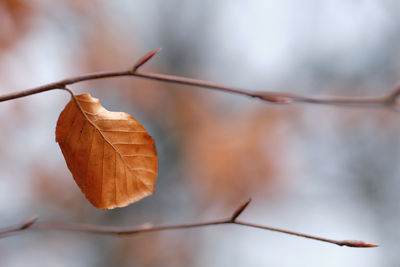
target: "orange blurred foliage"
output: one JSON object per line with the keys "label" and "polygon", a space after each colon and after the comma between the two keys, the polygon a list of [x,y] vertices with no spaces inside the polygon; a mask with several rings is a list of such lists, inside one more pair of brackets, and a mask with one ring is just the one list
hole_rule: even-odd
{"label": "orange blurred foliage", "polygon": [[222,104],[209,99],[189,96],[182,104],[181,111],[174,115],[182,114],[182,120],[193,122],[182,136],[185,177],[191,177],[192,188],[201,203],[209,204],[209,202],[230,203],[253,195],[261,190],[267,195],[272,193],[276,179],[280,174],[281,149],[283,136],[278,136],[277,129],[279,125],[280,115],[270,110],[249,109],[244,112],[240,110],[234,110],[227,112],[216,111]]}
{"label": "orange blurred foliage", "polygon": [[0,3],[0,50],[5,50],[10,48],[21,38],[22,38],[29,28],[32,17],[35,13],[35,9],[30,1],[20,0],[2,0]]}

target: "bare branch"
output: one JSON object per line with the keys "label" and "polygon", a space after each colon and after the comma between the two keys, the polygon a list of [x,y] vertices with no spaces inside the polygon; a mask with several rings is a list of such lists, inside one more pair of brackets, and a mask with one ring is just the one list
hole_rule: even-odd
{"label": "bare branch", "polygon": [[138,69],[160,51],[158,49],[148,53],[137,61],[132,69],[121,71],[98,72],[86,74],[62,80],[30,89],[0,96],[0,102],[23,97],[56,89],[65,88],[65,86],[85,81],[108,78],[114,78],[124,76],[128,76],[160,81],[163,82],[179,84],[216,90],[243,95],[255,98],[271,103],[283,104],[296,103],[302,103],[360,107],[374,107],[387,108],[397,110],[399,109],[397,99],[400,94],[400,86],[392,92],[384,96],[370,97],[369,98],[363,97],[312,97],[290,93],[278,92],[256,91],[243,89],[239,89],[195,79],[177,76],[147,72],[139,72]]}
{"label": "bare branch", "polygon": [[311,239],[334,244],[341,246],[358,247],[378,247],[379,245],[362,241],[352,240],[345,240],[341,241],[325,238],[307,234],[292,231],[283,229],[255,224],[237,220],[233,223],[236,224],[251,227],[261,229],[277,232],[288,234]]}
{"label": "bare branch", "polygon": [[38,219],[38,217],[36,216],[32,216],[28,218],[23,222],[17,225],[11,226],[4,228],[0,229],[0,237],[6,236],[11,233],[25,230],[32,227],[32,226]]}
{"label": "bare branch", "polygon": [[51,222],[37,222],[37,217],[31,217],[21,224],[0,229],[0,238],[9,236],[10,233],[21,232],[31,230],[62,230],[111,235],[131,235],[152,232],[204,227],[209,226],[227,224],[232,224],[266,230],[292,235],[343,246],[356,247],[377,247],[378,245],[362,241],[350,240],[339,241],[296,232],[273,227],[265,226],[237,220],[236,219],[245,209],[249,205],[251,198],[234,210],[232,216],[226,219],[216,220],[206,222],[187,224],[181,224],[165,226],[154,226],[146,224],[138,227],[116,227],[98,226],[86,224]]}

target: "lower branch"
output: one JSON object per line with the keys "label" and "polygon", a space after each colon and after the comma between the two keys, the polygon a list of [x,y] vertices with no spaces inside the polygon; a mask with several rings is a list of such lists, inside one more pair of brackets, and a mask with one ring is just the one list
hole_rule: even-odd
{"label": "lower branch", "polygon": [[267,230],[292,235],[343,246],[364,248],[371,247],[377,247],[378,245],[362,241],[354,240],[335,240],[316,236],[268,226],[260,225],[238,220],[237,219],[250,203],[251,199],[249,199],[235,210],[229,218],[199,223],[187,224],[181,224],[165,226],[158,226],[144,225],[137,227],[129,228],[98,226],[85,224],[68,223],[46,222],[37,222],[37,217],[31,217],[21,224],[0,229],[0,238],[8,236],[13,233],[26,231],[29,230],[63,230],[84,232],[89,233],[115,235],[131,235],[152,232],[156,232],[170,230],[184,229],[226,224],[230,224]]}

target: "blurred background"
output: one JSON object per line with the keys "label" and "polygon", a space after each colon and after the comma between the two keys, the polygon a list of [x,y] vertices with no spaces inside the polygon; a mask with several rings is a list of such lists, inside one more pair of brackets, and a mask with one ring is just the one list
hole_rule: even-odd
{"label": "blurred background", "polygon": [[[31,232],[0,239],[0,266],[350,266],[399,266],[400,181],[400,115],[390,111],[370,108],[346,108],[312,105],[271,105],[242,96],[133,78],[118,78],[80,83],[70,87],[77,93],[88,92],[100,99],[105,109],[128,112],[138,119],[156,140],[160,165],[155,194],[125,208],[105,211],[94,208],[83,196],[67,168],[54,136],[56,122],[59,114],[69,100],[68,94],[56,90],[0,104],[0,227],[17,223],[36,213],[42,221],[74,222],[116,226],[133,226],[149,222],[156,225],[204,221],[229,216],[240,203],[252,196],[253,202],[241,216],[242,220],[338,239],[358,239],[380,244],[378,249],[351,249],[266,231],[235,226],[224,226],[146,234],[129,237],[104,236],[70,232]],[[162,46],[163,51],[144,66],[143,70],[197,78],[241,88],[289,92],[318,96],[373,96],[386,94],[400,78],[400,2],[394,0],[214,1],[170,0],[100,1],[0,0],[0,93],[5,94],[88,72],[126,69],[148,51]]]}

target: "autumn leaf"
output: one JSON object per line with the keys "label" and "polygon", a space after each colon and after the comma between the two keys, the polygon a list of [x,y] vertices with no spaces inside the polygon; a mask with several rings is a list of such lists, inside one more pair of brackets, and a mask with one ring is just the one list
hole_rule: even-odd
{"label": "autumn leaf", "polygon": [[98,99],[92,98],[90,94],[74,95],[59,116],[56,129],[56,142],[58,142],[67,164],[77,184],[90,202],[97,208],[110,209],[117,207],[122,207],[139,200],[153,193],[157,174],[158,160],[153,138],[149,135],[141,124],[129,114],[121,112],[111,112],[102,107]]}

